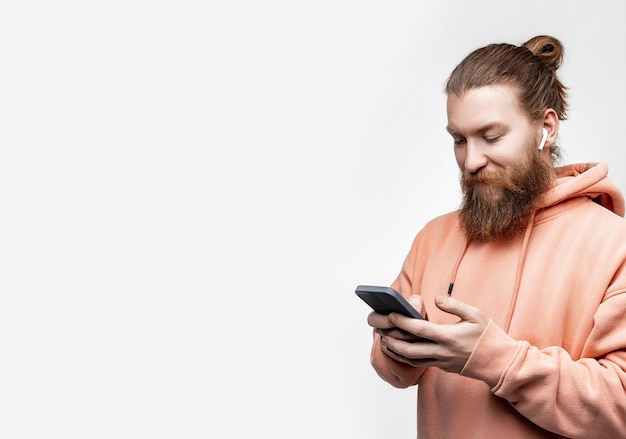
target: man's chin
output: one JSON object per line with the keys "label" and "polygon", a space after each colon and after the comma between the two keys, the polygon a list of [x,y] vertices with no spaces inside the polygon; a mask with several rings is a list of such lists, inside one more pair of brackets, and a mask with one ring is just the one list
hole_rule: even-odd
{"label": "man's chin", "polygon": [[475,196],[479,198],[482,202],[491,203],[496,203],[501,200],[503,196],[503,192],[502,188],[492,185],[488,185],[486,186],[478,186],[474,188]]}
{"label": "man's chin", "polygon": [[531,201],[521,204],[516,202],[515,198],[510,196],[504,189],[495,187],[486,188],[482,187],[478,191],[475,187],[470,202],[467,198],[461,211],[461,225],[469,239],[483,242],[509,240],[519,235],[527,225],[533,210],[533,205]]}

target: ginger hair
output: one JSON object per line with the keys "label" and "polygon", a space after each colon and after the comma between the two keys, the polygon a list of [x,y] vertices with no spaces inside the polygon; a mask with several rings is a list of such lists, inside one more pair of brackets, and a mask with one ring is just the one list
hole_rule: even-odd
{"label": "ginger hair", "polygon": [[[446,93],[461,96],[472,89],[484,86],[503,84],[513,86],[517,90],[519,103],[526,112],[531,120],[540,120],[549,108],[554,109],[560,121],[567,118],[567,89],[560,81],[557,71],[563,61],[564,51],[562,43],[556,37],[541,35],[532,38],[520,46],[504,43],[491,44],[475,50],[466,56],[454,69],[446,82],[445,89]],[[551,148],[552,161],[556,162],[561,156],[559,147],[554,144]]]}

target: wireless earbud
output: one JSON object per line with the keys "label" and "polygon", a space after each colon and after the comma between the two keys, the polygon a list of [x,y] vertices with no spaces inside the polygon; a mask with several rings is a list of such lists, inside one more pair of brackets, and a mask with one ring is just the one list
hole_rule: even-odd
{"label": "wireless earbud", "polygon": [[540,143],[538,147],[539,150],[543,150],[544,147],[547,139],[548,134],[548,130],[546,128],[542,128],[542,138]]}

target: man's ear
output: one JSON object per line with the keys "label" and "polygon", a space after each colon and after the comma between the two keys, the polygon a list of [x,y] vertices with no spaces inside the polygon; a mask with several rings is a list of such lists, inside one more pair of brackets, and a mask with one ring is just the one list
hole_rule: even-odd
{"label": "man's ear", "polygon": [[547,134],[545,142],[545,148],[550,148],[555,142],[558,135],[559,122],[558,116],[555,110],[550,108],[544,112],[543,123],[542,128],[546,129],[548,134]]}

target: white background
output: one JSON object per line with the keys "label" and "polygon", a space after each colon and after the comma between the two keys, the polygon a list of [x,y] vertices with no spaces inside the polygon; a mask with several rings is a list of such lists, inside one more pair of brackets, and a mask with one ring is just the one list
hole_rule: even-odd
{"label": "white background", "polygon": [[622,103],[625,98],[623,2],[596,2],[406,1],[228,2],[126,0],[105,2],[37,1],[4,2],[0,8],[0,258],[0,436],[8,438],[56,437],[73,438],[407,438],[415,436],[415,389],[397,390],[380,380],[369,365],[370,329],[366,324],[367,307],[352,293],[358,283],[389,284],[397,274],[414,235],[428,219],[458,207],[457,171],[446,127],[444,82],[453,67],[471,50],[492,42],[522,43],[536,34],[552,34],[564,42],[566,54],[560,74],[570,91],[571,116],[561,129],[560,141],[567,161],[608,161],[611,179],[626,189]]}

